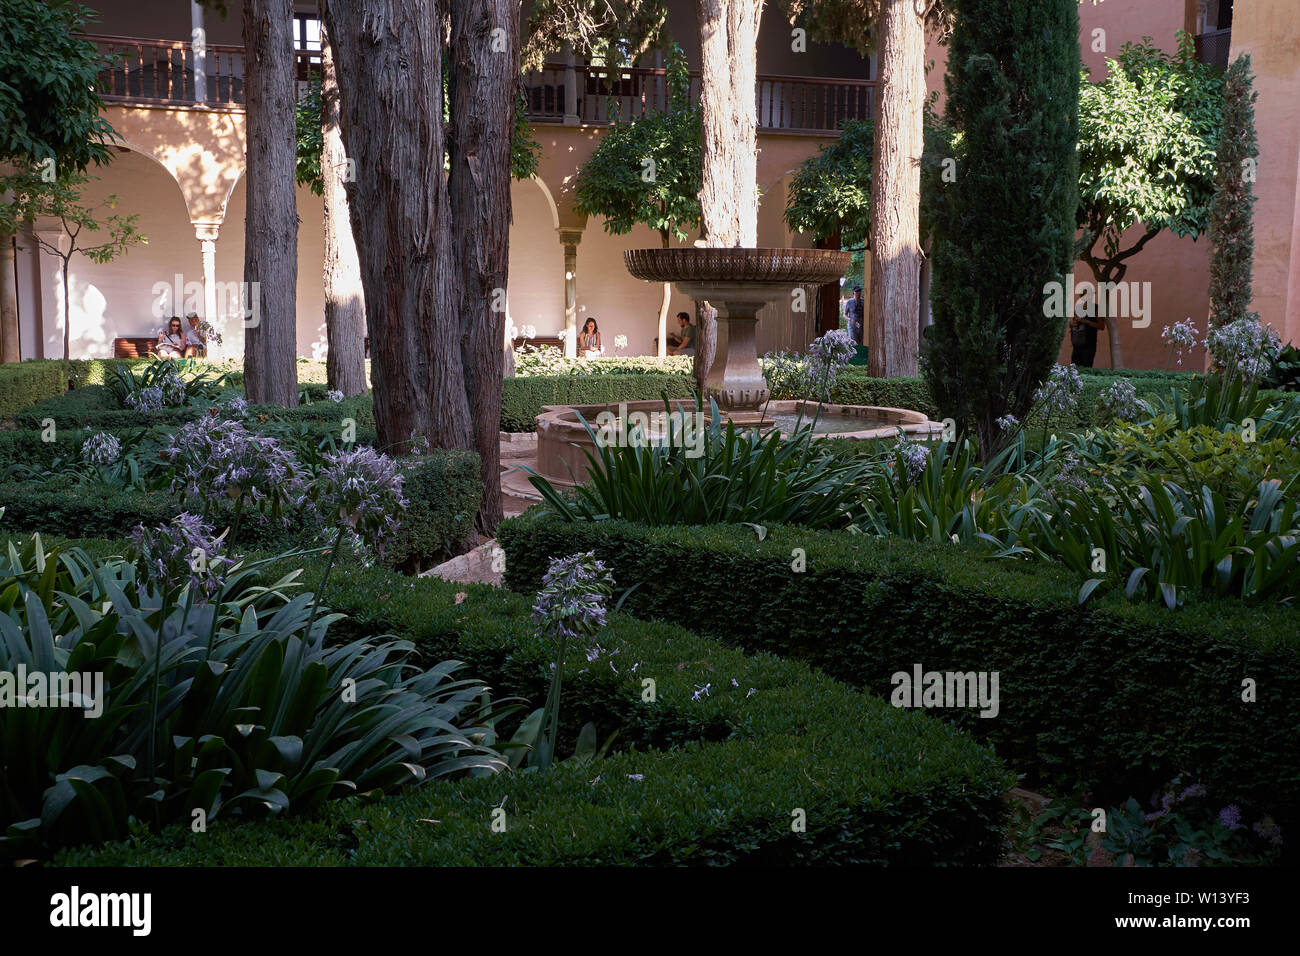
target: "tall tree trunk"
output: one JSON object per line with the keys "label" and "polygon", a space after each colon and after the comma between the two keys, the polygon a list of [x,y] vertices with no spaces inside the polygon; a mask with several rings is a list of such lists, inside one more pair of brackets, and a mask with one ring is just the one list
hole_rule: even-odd
{"label": "tall tree trunk", "polygon": [[873,262],[870,302],[870,372],[877,376],[914,376],[918,374],[919,236],[920,165],[923,148],[925,25],[914,0],[884,0],[882,6],[879,113],[875,125],[872,189],[871,241]]}
{"label": "tall tree trunk", "polygon": [[500,411],[504,358],[501,346],[504,334],[511,214],[511,143],[519,68],[519,13],[517,0],[451,0],[451,80],[449,146],[449,187],[459,279],[459,303],[455,313],[460,319],[465,392],[473,412],[473,444],[481,458],[484,493],[476,524],[482,533],[493,534],[503,515],[500,482]]}
{"label": "tall tree trunk", "polygon": [[[355,162],[356,181],[347,183],[351,222],[360,260],[371,351],[375,416],[381,450],[397,453],[408,451],[412,439],[424,435],[435,447],[470,448],[474,446],[469,406],[464,385],[459,300],[456,291],[447,180],[444,171],[442,32],[446,7],[438,0],[325,0],[326,26],[333,45],[341,100],[341,127],[349,158]],[[500,337],[491,339],[491,352],[500,351]]]}
{"label": "tall tree trunk", "polygon": [[[700,98],[702,137],[701,242],[716,247],[757,246],[756,60],[758,31],[764,0],[696,0],[702,63]],[[717,335],[716,312],[711,308],[697,308],[698,322],[694,374],[701,396],[715,352]]]}
{"label": "tall tree trunk", "polygon": [[14,235],[0,230],[0,362],[8,363],[19,361],[20,351],[15,274]]}
{"label": "tall tree trunk", "polygon": [[254,311],[245,317],[244,378],[249,401],[290,406],[297,404],[296,332],[297,216],[295,197],[296,142],[294,116],[296,93],[291,0],[243,0],[247,150],[245,247],[244,256],[245,307]]}
{"label": "tall tree trunk", "polygon": [[322,152],[321,163],[324,205],[323,234],[324,253],[323,274],[327,344],[327,379],[330,387],[347,396],[362,394],[367,390],[364,356],[365,319],[364,298],[357,252],[349,215],[345,183],[348,166],[339,123],[339,94],[331,47],[327,35],[322,35]]}

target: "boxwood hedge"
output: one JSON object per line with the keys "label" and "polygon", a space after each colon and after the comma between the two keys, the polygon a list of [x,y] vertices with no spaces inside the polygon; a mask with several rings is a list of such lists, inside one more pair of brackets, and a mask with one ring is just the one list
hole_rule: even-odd
{"label": "boxwood hedge", "polygon": [[[61,853],[62,865],[463,865],[987,864],[999,857],[1004,809],[1000,796],[1013,781],[990,751],[940,721],[894,709],[796,663],[761,654],[751,657],[678,628],[611,614],[595,662],[574,651],[566,664],[561,757],[581,722],[595,720],[602,737],[618,729],[616,752],[594,764],[560,763],[551,774],[506,774],[451,783],[435,782],[379,803],[338,802],[311,819],[235,824],[217,819],[200,835],[181,827],[127,842]],[[351,616],[333,629],[350,633],[391,632],[413,641],[430,660],[458,658],[495,686],[494,696],[521,694],[537,707],[545,695],[554,647],[533,633],[527,599],[482,586],[404,578],[375,569],[350,568],[331,583],[326,602]],[[492,811],[505,808],[506,832],[491,830]],[[655,681],[655,701],[642,700],[645,678]],[[806,832],[795,832],[796,809],[806,812]]]}
{"label": "boxwood hedge", "polygon": [[669,398],[682,398],[690,395],[695,387],[690,375],[667,373],[663,374],[607,374],[588,376],[561,375],[553,376],[519,376],[503,380],[501,415],[501,430],[509,432],[527,432],[535,430],[535,419],[546,405],[598,404],[657,399],[666,393]]}
{"label": "boxwood hedge", "polygon": [[65,380],[61,363],[43,362],[12,363],[0,365],[0,420],[12,416],[22,409],[36,402],[60,394],[64,391]]}
{"label": "boxwood hedge", "polygon": [[[569,523],[531,513],[505,522],[498,534],[507,556],[506,585],[524,591],[535,589],[549,557],[592,550],[609,564],[621,588],[632,588],[624,608],[637,616],[681,623],[736,646],[803,658],[832,676],[884,697],[892,692],[891,676],[921,663],[925,671],[999,672],[1001,709],[995,719],[982,719],[971,709],[938,712],[993,745],[1002,757],[1034,782],[1091,790],[1103,798],[1142,797],[1180,773],[1209,787],[1212,794],[1296,821],[1300,800],[1300,620],[1293,609],[1225,600],[1200,603],[1175,612],[1109,595],[1077,605],[1078,581],[1061,568],[987,556],[957,548],[832,532],[773,527],[761,542],[751,526],[649,528],[624,522]],[[1245,680],[1254,681],[1256,702],[1243,702]],[[802,553],[807,569],[794,571]]]}

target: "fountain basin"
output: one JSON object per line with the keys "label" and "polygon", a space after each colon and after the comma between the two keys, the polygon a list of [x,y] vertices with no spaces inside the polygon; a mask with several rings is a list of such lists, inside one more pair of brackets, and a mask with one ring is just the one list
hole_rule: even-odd
{"label": "fountain basin", "polygon": [[[587,452],[599,459],[596,442],[578,417],[585,419],[599,437],[598,417],[607,412],[621,422],[622,416],[666,414],[663,400],[644,400],[609,405],[545,406],[537,419],[537,471],[559,489],[584,482],[588,475]],[[893,439],[900,429],[914,440],[925,440],[941,434],[943,426],[917,411],[887,407],[823,404],[819,415],[816,402],[803,400],[770,401],[766,410],[768,417],[783,434],[789,434],[801,416],[805,427],[817,418],[814,439],[839,438],[854,440]],[[539,497],[521,477],[512,481],[512,494],[533,498]],[[695,415],[694,399],[677,399],[668,403],[673,411]]]}
{"label": "fountain basin", "polygon": [[707,302],[717,313],[717,335],[714,358],[703,391],[737,427],[769,428],[773,423],[762,414],[770,393],[758,362],[755,333],[760,309],[791,294],[796,287],[806,284],[822,284],[838,280],[851,265],[851,252],[813,249],[685,247],[673,249],[642,249],[625,251],[625,263],[632,276],[648,281],[674,283],[679,291],[697,301]]}

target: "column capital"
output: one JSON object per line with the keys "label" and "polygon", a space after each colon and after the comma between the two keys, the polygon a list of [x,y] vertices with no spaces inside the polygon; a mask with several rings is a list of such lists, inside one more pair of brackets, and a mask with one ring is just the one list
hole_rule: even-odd
{"label": "column capital", "polygon": [[576,245],[580,243],[584,230],[580,228],[561,227],[556,230],[559,234],[560,240],[564,245]]}
{"label": "column capital", "polygon": [[192,224],[195,230],[196,237],[200,241],[214,241],[218,239],[221,222],[203,221],[194,221]]}

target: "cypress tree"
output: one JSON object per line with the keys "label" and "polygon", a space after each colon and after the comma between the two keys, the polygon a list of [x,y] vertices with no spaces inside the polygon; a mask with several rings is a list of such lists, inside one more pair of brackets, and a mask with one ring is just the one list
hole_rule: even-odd
{"label": "cypress tree", "polygon": [[1033,393],[1056,358],[1067,318],[1050,316],[1045,302],[1051,283],[1062,282],[1073,261],[1078,182],[1078,106],[1081,65],[1076,0],[953,0],[948,5],[954,17],[946,80],[946,118],[955,135],[956,181],[945,184],[938,206],[933,267],[932,305],[934,320],[923,345],[924,373],[942,415],[955,419],[962,434],[973,428],[987,459],[1002,441],[997,420],[1008,413],[1022,420],[1030,408]]}
{"label": "cypress tree", "polygon": [[1248,312],[1252,295],[1253,229],[1254,184],[1258,147],[1254,119],[1255,92],[1249,54],[1241,54],[1226,71],[1224,89],[1224,112],[1217,152],[1214,196],[1210,208],[1209,234],[1212,247],[1210,267],[1210,317],[1212,327],[1247,318],[1258,319],[1257,313]]}

